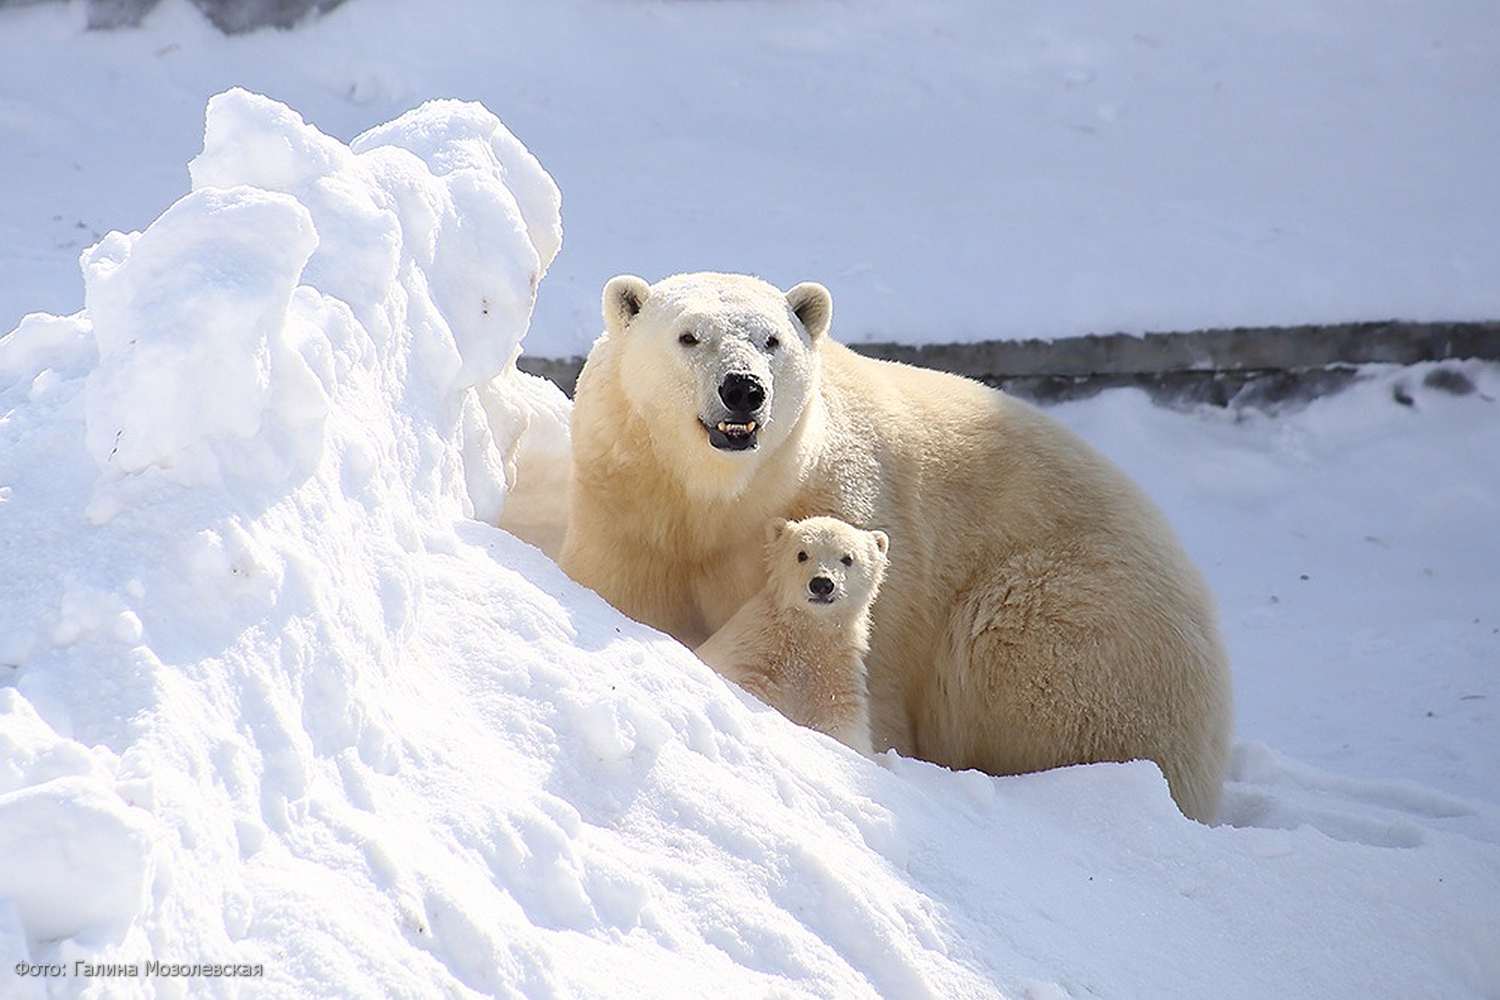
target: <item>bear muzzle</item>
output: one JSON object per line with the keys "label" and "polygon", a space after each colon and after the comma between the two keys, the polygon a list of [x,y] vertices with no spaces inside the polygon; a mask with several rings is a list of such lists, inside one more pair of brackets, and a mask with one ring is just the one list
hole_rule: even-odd
{"label": "bear muzzle", "polygon": [[830,577],[819,575],[814,577],[809,581],[808,588],[811,595],[808,599],[810,603],[821,604],[832,604],[836,598],[834,582]]}
{"label": "bear muzzle", "polygon": [[761,417],[769,395],[763,382],[753,374],[741,371],[733,371],[724,376],[717,388],[718,400],[723,409],[717,417],[700,417],[700,422],[708,433],[709,442],[715,449],[725,451],[745,451],[756,447],[762,422]]}
{"label": "bear muzzle", "polygon": [[715,449],[729,451],[741,451],[755,448],[758,442],[759,425],[755,420],[739,421],[725,421],[720,421],[714,426],[704,425],[708,433],[709,442]]}

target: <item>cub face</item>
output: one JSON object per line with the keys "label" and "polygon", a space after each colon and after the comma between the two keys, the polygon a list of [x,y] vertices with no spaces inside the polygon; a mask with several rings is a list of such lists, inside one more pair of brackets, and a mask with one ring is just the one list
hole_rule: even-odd
{"label": "cub face", "polygon": [[617,345],[619,385],[630,408],[645,419],[654,441],[697,479],[705,466],[726,463],[746,472],[787,438],[815,392],[819,366],[817,344],[831,323],[831,297],[822,285],[804,282],[784,293],[757,278],[723,274],[683,274],[652,284],[632,275],[616,276],[605,285],[602,307],[607,336]]}
{"label": "cub face", "polygon": [[799,521],[775,520],[768,526],[766,551],[771,591],[780,606],[830,617],[853,617],[865,611],[876,597],[888,564],[889,539],[884,531],[860,529],[833,517],[814,517]]}

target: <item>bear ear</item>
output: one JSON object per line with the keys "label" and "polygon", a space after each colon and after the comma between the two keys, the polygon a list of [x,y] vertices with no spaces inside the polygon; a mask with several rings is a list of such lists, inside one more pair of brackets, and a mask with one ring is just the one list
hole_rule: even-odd
{"label": "bear ear", "polygon": [[815,341],[825,334],[830,327],[832,308],[831,295],[824,286],[815,282],[803,282],[790,289],[786,294],[788,305],[806,330],[811,340]]}
{"label": "bear ear", "polygon": [[889,537],[886,532],[879,530],[873,530],[871,533],[874,538],[878,551],[883,555],[888,554],[889,544]]}
{"label": "bear ear", "polygon": [[614,334],[622,333],[643,307],[650,294],[650,284],[638,276],[626,274],[614,277],[607,282],[603,290],[602,303],[603,320],[607,331]]}
{"label": "bear ear", "polygon": [[766,529],[766,539],[768,543],[775,543],[780,539],[786,528],[789,523],[787,519],[778,517],[769,522]]}

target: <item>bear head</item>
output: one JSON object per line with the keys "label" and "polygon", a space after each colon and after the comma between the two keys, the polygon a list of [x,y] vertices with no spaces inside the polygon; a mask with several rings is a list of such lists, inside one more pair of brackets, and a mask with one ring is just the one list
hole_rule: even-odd
{"label": "bear head", "polygon": [[766,551],[770,589],[775,601],[782,606],[838,618],[854,617],[866,611],[877,595],[888,564],[889,539],[884,531],[860,529],[836,518],[821,516],[797,521],[775,518],[768,526]]}
{"label": "bear head", "polygon": [[736,466],[732,479],[744,484],[755,464],[788,440],[816,394],[819,368],[818,342],[829,329],[832,307],[829,292],[819,283],[800,283],[785,293],[756,277],[701,272],[674,276],[652,284],[632,275],[616,276],[605,285],[602,302],[605,333],[615,358],[615,374],[625,401],[648,426],[655,444],[696,476],[704,467],[727,462]]}

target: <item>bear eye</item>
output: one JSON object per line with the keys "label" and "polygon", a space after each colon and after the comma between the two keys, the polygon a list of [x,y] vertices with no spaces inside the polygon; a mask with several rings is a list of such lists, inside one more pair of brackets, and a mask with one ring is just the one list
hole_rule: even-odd
{"label": "bear eye", "polygon": [[691,332],[684,332],[678,338],[679,344],[689,347],[698,345],[700,342],[699,338]]}
{"label": "bear eye", "polygon": [[852,566],[853,562],[852,556],[846,553],[841,559],[842,564],[847,567]]}
{"label": "bear eye", "polygon": [[808,554],[804,551],[798,551],[797,558],[799,563],[806,562],[808,558]]}
{"label": "bear eye", "polygon": [[780,339],[772,334],[766,341],[765,346],[767,351],[773,351],[780,346]]}

